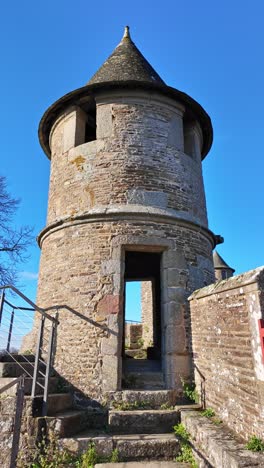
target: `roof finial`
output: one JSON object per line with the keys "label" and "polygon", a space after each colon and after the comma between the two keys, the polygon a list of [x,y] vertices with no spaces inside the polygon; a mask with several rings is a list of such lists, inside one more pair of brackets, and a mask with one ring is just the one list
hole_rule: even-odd
{"label": "roof finial", "polygon": [[123,38],[121,39],[131,39],[131,38],[129,30],[129,26],[125,26]]}

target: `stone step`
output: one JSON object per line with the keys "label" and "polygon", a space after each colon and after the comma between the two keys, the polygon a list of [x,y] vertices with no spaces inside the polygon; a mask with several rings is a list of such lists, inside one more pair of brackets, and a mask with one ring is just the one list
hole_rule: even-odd
{"label": "stone step", "polygon": [[183,463],[171,461],[154,461],[154,460],[150,462],[143,461],[139,462],[127,462],[121,463],[123,462],[115,463],[100,463],[95,465],[95,468],[191,468],[191,465],[188,463]]}
{"label": "stone step", "polygon": [[[70,438],[65,438],[60,440],[60,445],[74,454],[84,453],[92,442],[99,456],[110,457],[114,449],[117,449],[120,462],[130,461],[151,460],[174,460],[180,449],[180,445],[178,440],[172,433],[158,434],[114,435],[110,435],[98,433],[85,432]],[[122,464],[119,464],[118,468],[122,467]]]}
{"label": "stone step", "polygon": [[149,434],[153,434],[173,432],[173,426],[180,421],[180,412],[176,410],[143,410],[121,411],[111,410],[109,413],[109,417],[108,421],[110,432],[116,434],[138,434],[142,433]]}
{"label": "stone step", "polygon": [[[23,362],[18,363],[14,362],[1,362],[0,365],[0,378],[3,377],[18,377],[24,374],[28,375],[33,376],[34,368],[34,361],[33,363]],[[46,366],[42,363],[39,367],[39,371],[43,373],[44,374],[46,370]]]}
{"label": "stone step", "polygon": [[110,408],[118,404],[138,405],[138,406],[142,405],[142,407],[152,409],[160,409],[161,405],[165,405],[168,407],[174,406],[176,402],[176,390],[124,390],[119,392],[108,392],[107,397]]}
{"label": "stone step", "polygon": [[150,460],[173,460],[180,451],[180,445],[178,439],[172,434],[161,434],[153,435],[140,434],[136,435],[132,435],[114,436],[114,443],[116,448],[117,448],[120,460],[127,461]]}
{"label": "stone step", "polygon": [[137,359],[124,359],[123,363],[123,367],[124,373],[131,372],[160,372],[161,370],[161,364],[160,360]]}
{"label": "stone step", "polygon": [[58,412],[53,416],[49,416],[45,418],[38,418],[40,427],[45,423],[48,429],[48,431],[52,431],[57,437],[62,438],[67,438],[79,433],[87,429],[96,429],[106,427],[107,423],[107,412],[93,408],[94,409],[80,410],[70,410],[63,412]]}
{"label": "stone step", "polygon": [[30,362],[34,362],[35,360],[35,355],[31,354],[23,354],[11,353],[11,355],[4,352],[2,353],[0,353],[0,362],[14,362],[14,360],[20,362],[25,362],[29,361]]}
{"label": "stone step", "polygon": [[[60,382],[59,378],[55,377],[51,377],[49,383],[49,391],[50,393],[54,393],[58,392],[60,386]],[[25,378],[25,385],[24,387],[25,395],[31,395],[32,385],[32,378],[28,377],[29,378]],[[16,377],[0,377],[0,388],[1,388],[15,380],[16,380]],[[3,394],[12,396],[16,394],[17,387],[18,386],[14,385]],[[43,394],[43,388],[38,385],[36,387],[36,394],[39,395]],[[44,386],[44,378],[42,378],[37,380],[42,386]]]}
{"label": "stone step", "polygon": [[146,357],[146,350],[140,348],[138,349],[126,349],[125,352],[125,359],[129,359],[128,360],[131,358],[138,359],[145,359]]}
{"label": "stone step", "polygon": [[123,381],[123,388],[129,389],[148,390],[159,390],[165,389],[165,384],[163,378],[163,374],[160,372],[130,372],[124,374]]}
{"label": "stone step", "polygon": [[[49,394],[48,401],[48,416],[56,415],[57,413],[61,412],[65,412],[72,409],[73,400],[72,399],[72,395],[69,393],[52,393],[54,394]],[[34,409],[33,413],[35,417],[41,415],[42,405],[43,399],[42,395],[38,395],[40,396],[35,397],[34,405]],[[30,397],[26,397],[27,400],[30,400]]]}

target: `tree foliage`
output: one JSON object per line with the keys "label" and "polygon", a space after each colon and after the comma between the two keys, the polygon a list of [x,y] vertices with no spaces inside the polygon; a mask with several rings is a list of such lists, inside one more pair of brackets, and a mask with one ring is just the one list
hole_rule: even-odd
{"label": "tree foliage", "polygon": [[23,226],[18,228],[14,227],[13,222],[14,216],[19,206],[20,200],[12,197],[7,189],[6,177],[0,175],[0,285],[9,284],[14,284],[17,280],[17,267],[19,263],[24,262],[28,259],[27,250],[33,239],[32,232],[32,228],[28,226]]}

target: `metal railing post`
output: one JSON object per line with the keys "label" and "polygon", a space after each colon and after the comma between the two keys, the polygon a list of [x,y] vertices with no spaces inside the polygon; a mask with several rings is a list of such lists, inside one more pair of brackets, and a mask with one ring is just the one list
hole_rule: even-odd
{"label": "metal railing post", "polygon": [[19,443],[21,428],[22,416],[23,412],[24,396],[24,375],[19,378],[19,382],[17,392],[16,405],[16,409],[14,421],[14,425],[12,445],[10,463],[10,468],[15,468],[17,464],[17,457],[19,450]]}
{"label": "metal railing post", "polygon": [[49,338],[48,351],[46,368],[45,381],[44,388],[43,401],[42,412],[42,416],[47,416],[48,408],[48,396],[49,380],[51,367],[52,363],[53,349],[54,340],[56,328],[56,323],[53,322],[51,325],[50,335]]}
{"label": "metal railing post", "polygon": [[10,322],[9,329],[7,344],[7,352],[10,352],[10,347],[12,336],[13,325],[14,319],[14,307],[12,310]]}
{"label": "metal railing post", "polygon": [[42,315],[39,328],[37,344],[36,349],[35,361],[34,366],[33,379],[32,386],[31,397],[34,398],[36,393],[36,388],[37,380],[39,369],[39,364],[41,353],[41,349],[43,340],[43,336],[45,317],[43,316]]}
{"label": "metal railing post", "polygon": [[5,298],[5,292],[3,291],[1,295],[0,302],[0,324],[1,326],[2,317],[3,309]]}

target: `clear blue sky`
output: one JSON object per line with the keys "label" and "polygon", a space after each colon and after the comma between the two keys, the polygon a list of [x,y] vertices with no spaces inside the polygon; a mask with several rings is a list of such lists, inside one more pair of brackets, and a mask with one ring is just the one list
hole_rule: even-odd
{"label": "clear blue sky", "polygon": [[[125,1],[49,0],[41,2],[31,0],[17,1],[1,3],[0,33],[1,53],[1,109],[0,118],[1,140],[1,173],[7,177],[10,192],[23,200],[15,222],[35,225],[35,235],[45,226],[49,170],[49,162],[38,144],[37,129],[40,118],[49,105],[66,93],[85,84],[119,42],[126,24],[130,25],[133,40],[167,84],[186,92],[199,102],[211,116],[214,129],[214,145],[203,165],[210,227],[215,233],[223,235],[226,242],[217,250],[238,273],[264,264],[263,243],[263,182],[264,78],[263,52],[264,34],[263,22],[264,6],[263,1],[225,0],[219,2],[208,0],[191,0],[187,2],[175,0],[154,1],[144,0]],[[21,266],[21,280],[25,286],[24,290],[34,300],[40,250],[36,246],[31,249],[31,261]]]}

